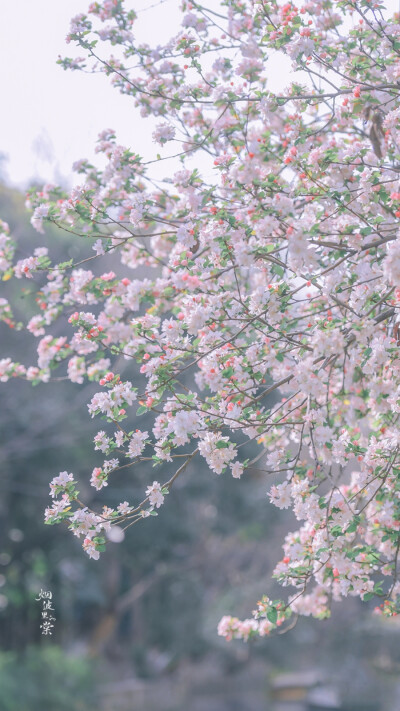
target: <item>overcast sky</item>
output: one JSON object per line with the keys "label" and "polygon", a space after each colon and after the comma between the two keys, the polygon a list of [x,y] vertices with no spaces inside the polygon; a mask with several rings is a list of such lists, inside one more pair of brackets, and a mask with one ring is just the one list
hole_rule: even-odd
{"label": "overcast sky", "polygon": [[[7,155],[6,176],[8,182],[23,187],[31,180],[74,183],[71,168],[73,161],[83,157],[94,158],[93,149],[97,135],[102,129],[110,127],[117,131],[118,141],[148,158],[155,157],[156,150],[151,137],[152,128],[150,120],[141,120],[132,100],[112,88],[104,75],[92,75],[62,70],[56,63],[58,55],[74,56],[74,49],[65,42],[71,16],[87,10],[88,0],[0,0],[0,60],[2,108],[0,122],[0,152]],[[178,0],[126,0],[126,6],[136,9],[140,19],[134,26],[134,33],[137,38],[152,45],[162,43],[177,32],[179,19]],[[272,68],[273,90],[288,84],[288,73],[280,59]],[[387,4],[393,12],[398,8],[399,0],[388,0]]]}
{"label": "overcast sky", "polygon": [[[76,49],[65,42],[71,17],[87,10],[90,0],[0,0],[0,60],[2,108],[0,122],[0,152],[7,155],[6,176],[9,182],[23,187],[32,178],[48,181],[71,180],[71,166],[76,159],[94,156],[93,149],[97,135],[102,129],[110,127],[117,131],[119,142],[138,150],[147,156],[156,152],[148,122],[140,120],[132,100],[113,89],[104,75],[92,75],[63,70],[56,62],[58,55],[75,56]],[[152,44],[161,43],[178,30],[178,0],[166,0],[152,8],[160,0],[127,0],[126,5],[134,7],[139,14],[140,20],[134,27],[135,36]]]}

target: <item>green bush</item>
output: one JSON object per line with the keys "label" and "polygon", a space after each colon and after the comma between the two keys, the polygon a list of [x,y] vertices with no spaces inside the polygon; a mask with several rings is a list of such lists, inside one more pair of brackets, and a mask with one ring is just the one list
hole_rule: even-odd
{"label": "green bush", "polygon": [[92,666],[85,658],[68,655],[56,646],[45,645],[40,647],[36,646],[29,647],[22,656],[12,652],[0,652],[0,711],[7,711],[82,711],[88,711],[93,708],[94,697],[93,692],[93,673]]}

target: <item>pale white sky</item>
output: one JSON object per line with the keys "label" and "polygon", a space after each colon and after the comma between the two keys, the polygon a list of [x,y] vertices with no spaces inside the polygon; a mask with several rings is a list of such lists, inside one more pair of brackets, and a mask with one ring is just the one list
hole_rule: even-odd
{"label": "pale white sky", "polygon": [[[94,159],[94,146],[98,133],[105,128],[115,128],[119,142],[137,151],[148,159],[154,158],[158,150],[154,145],[151,136],[154,122],[140,118],[131,98],[122,95],[110,86],[106,77],[62,70],[56,63],[58,55],[76,56],[76,49],[65,42],[71,16],[87,10],[88,0],[0,0],[0,69],[2,108],[0,122],[0,151],[7,155],[6,176],[8,182],[23,187],[32,179],[47,182],[74,182],[71,166],[74,161],[85,157]],[[137,10],[140,19],[134,26],[134,33],[140,42],[147,42],[152,45],[162,44],[179,30],[178,0],[127,0],[125,4]],[[272,90],[277,90],[288,83],[288,65],[281,57],[271,63]],[[398,9],[399,0],[387,0],[387,7],[392,12]],[[211,7],[215,0],[210,0]]]}
{"label": "pale white sky", "polygon": [[[58,56],[76,56],[76,48],[65,43],[71,17],[87,10],[90,0],[1,0],[0,5],[0,67],[2,108],[0,122],[0,152],[7,154],[6,175],[9,182],[23,187],[32,178],[48,181],[72,180],[71,166],[74,161],[83,157],[94,158],[93,149],[98,133],[108,127],[116,129],[119,142],[136,150],[147,157],[155,157],[157,150],[152,141],[150,122],[141,120],[132,100],[112,88],[104,75],[93,75],[63,70],[56,62]],[[135,37],[150,44],[161,43],[178,30],[178,0],[167,0],[151,9],[158,0],[127,0],[126,5],[134,7],[141,17],[134,29]]]}

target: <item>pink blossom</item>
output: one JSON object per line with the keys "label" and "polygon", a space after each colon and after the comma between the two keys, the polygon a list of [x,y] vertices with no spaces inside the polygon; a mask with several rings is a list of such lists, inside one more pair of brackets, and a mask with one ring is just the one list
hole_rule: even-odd
{"label": "pink blossom", "polygon": [[150,505],[159,508],[164,502],[164,496],[162,493],[160,482],[154,481],[152,485],[149,486],[146,490],[146,495],[149,499]]}

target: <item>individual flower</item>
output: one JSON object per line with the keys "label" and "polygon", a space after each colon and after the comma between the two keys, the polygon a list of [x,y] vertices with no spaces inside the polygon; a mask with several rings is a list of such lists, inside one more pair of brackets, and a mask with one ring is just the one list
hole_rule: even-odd
{"label": "individual flower", "polygon": [[164,496],[162,493],[162,488],[159,482],[155,481],[154,480],[153,484],[148,487],[146,491],[146,497],[148,497],[150,505],[159,508],[164,502]]}

